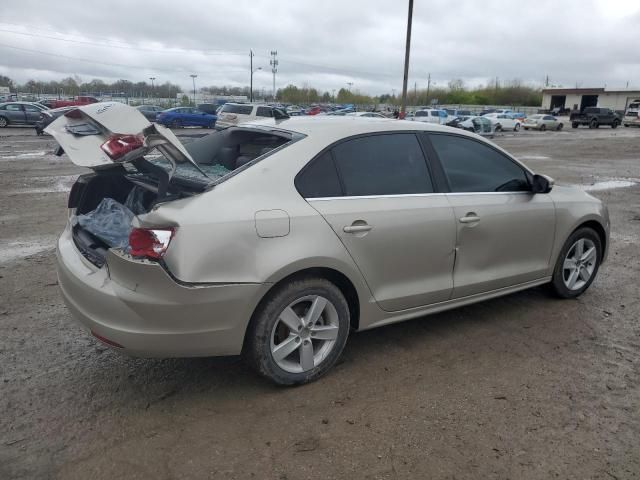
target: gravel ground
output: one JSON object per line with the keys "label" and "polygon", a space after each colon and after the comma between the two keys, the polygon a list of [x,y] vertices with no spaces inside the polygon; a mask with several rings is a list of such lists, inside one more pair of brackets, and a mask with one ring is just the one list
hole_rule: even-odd
{"label": "gravel ground", "polygon": [[443,479],[518,478],[632,479],[640,477],[640,329],[638,325],[640,270],[640,128],[505,133],[494,140],[537,170],[565,183],[584,185],[609,204],[612,222],[610,257],[590,290],[579,299],[564,302],[550,297],[543,287],[460,309],[351,336],[340,364],[320,382],[297,388],[277,388],[258,378],[237,359],[143,360],[121,356],[92,339],[73,321],[63,303],[56,284],[54,241],[66,221],[66,193],[81,169],[51,154],[54,144],[50,137],[35,137],[29,129],[8,128],[0,132],[0,479],[189,479],[420,478]]}

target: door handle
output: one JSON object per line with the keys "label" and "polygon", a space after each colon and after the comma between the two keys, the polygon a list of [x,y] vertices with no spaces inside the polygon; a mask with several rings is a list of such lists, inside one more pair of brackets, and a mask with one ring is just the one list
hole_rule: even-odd
{"label": "door handle", "polygon": [[359,233],[366,232],[370,231],[373,227],[367,224],[355,224],[357,225],[344,226],[343,228],[343,232],[348,233]]}
{"label": "door handle", "polygon": [[470,212],[465,215],[465,216],[460,218],[458,222],[466,224],[471,223],[476,223],[480,221],[480,217],[478,216],[474,213]]}

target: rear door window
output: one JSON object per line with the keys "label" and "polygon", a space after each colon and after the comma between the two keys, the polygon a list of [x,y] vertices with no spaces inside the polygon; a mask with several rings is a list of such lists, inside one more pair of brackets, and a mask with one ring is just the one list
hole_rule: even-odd
{"label": "rear door window", "polygon": [[368,136],[357,138],[343,142],[334,147],[332,151],[338,172],[342,180],[345,196],[372,196],[406,194],[430,193],[434,191],[432,182],[422,150],[415,135],[411,133],[400,133]]}
{"label": "rear door window", "polygon": [[268,107],[257,107],[257,111],[256,116],[263,117],[271,117],[273,116],[272,109]]}
{"label": "rear door window", "polygon": [[343,194],[338,175],[331,153],[327,151],[319,157],[314,160],[296,177],[295,186],[304,198],[316,198],[339,197]]}
{"label": "rear door window", "polygon": [[250,105],[225,104],[222,108],[221,113],[228,113],[248,115],[252,113],[253,107],[254,106]]}
{"label": "rear door window", "polygon": [[431,134],[430,140],[439,158],[448,181],[452,192],[506,192],[529,191],[530,187],[524,169],[506,156],[491,147],[473,139],[455,135]]}

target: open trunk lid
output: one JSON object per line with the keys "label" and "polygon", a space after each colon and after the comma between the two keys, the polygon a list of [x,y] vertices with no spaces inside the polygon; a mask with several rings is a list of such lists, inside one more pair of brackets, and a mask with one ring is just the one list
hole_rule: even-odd
{"label": "open trunk lid", "polygon": [[173,169],[170,176],[174,173],[177,164],[190,163],[201,173],[206,176],[176,136],[167,128],[151,123],[136,109],[118,102],[102,102],[79,107],[66,113],[53,122],[45,129],[58,143],[74,164],[95,169],[107,168],[138,159],[155,148],[171,162]]}

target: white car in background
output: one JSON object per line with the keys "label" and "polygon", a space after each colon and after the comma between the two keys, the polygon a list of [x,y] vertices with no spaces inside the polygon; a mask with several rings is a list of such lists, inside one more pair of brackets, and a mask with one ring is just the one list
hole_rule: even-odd
{"label": "white car in background", "polygon": [[416,121],[443,125],[447,123],[448,119],[448,115],[445,110],[435,109],[422,109],[416,111],[413,119]]}
{"label": "white car in background", "polygon": [[490,113],[483,116],[489,119],[495,126],[495,131],[519,131],[521,126],[521,121],[509,113]]}
{"label": "white car in background", "polygon": [[227,103],[222,106],[218,113],[218,119],[215,125],[217,129],[221,129],[247,122],[267,118],[283,119],[290,117],[284,111],[265,104],[253,104],[231,103]]}

